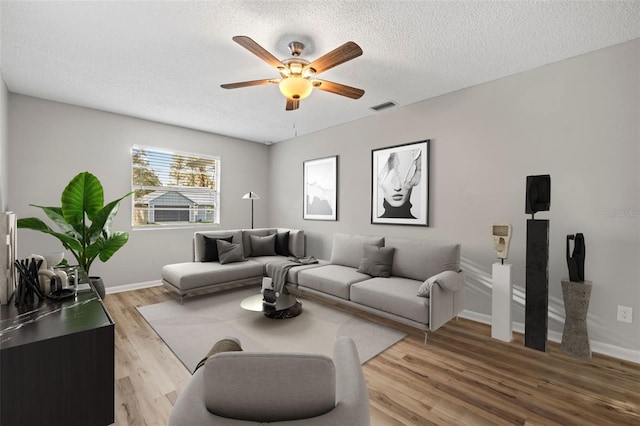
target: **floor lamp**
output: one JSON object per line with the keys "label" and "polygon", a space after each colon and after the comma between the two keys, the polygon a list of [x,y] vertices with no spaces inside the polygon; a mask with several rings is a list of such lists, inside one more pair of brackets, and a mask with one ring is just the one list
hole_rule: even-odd
{"label": "floor lamp", "polygon": [[254,208],[253,204],[254,200],[259,200],[260,196],[255,193],[251,191],[242,196],[242,199],[247,199],[251,200],[251,229],[255,228],[254,227]]}

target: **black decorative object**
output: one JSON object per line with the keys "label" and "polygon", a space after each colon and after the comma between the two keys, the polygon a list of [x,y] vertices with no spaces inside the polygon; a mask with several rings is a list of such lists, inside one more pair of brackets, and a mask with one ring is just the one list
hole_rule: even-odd
{"label": "black decorative object", "polygon": [[275,305],[277,299],[275,290],[269,289],[264,289],[263,293],[263,297],[264,303],[266,303],[271,305]]}
{"label": "black decorative object", "polygon": [[549,238],[549,221],[529,219],[527,223],[526,277],[525,329],[525,346],[541,351],[546,351],[548,319],[548,276]]}
{"label": "black decorative object", "polygon": [[19,279],[14,302],[15,306],[33,305],[37,296],[38,302],[44,301],[44,295],[40,288],[38,272],[43,261],[30,258],[32,259],[16,260],[14,264],[19,273]]}
{"label": "black decorative object", "polygon": [[550,208],[550,203],[551,191],[550,187],[551,183],[550,179],[550,175],[535,175],[533,176],[527,176],[526,189],[526,201],[525,212],[528,214],[532,214],[532,219],[534,219],[534,213],[541,211],[548,211]]}
{"label": "black decorative object", "polygon": [[302,313],[302,303],[298,301],[291,307],[283,310],[270,312],[272,311],[263,312],[265,316],[271,319],[287,319],[296,317]]}
{"label": "black decorative object", "polygon": [[[578,233],[574,235],[567,235],[566,240],[566,257],[569,273],[570,281],[575,282],[584,282],[585,246],[584,237],[582,233]],[[570,240],[574,241],[573,253],[570,256]]]}
{"label": "black decorative object", "polygon": [[533,217],[536,212],[549,210],[550,204],[550,175],[540,175],[536,176],[527,176],[526,187],[526,203],[525,212],[532,215],[531,219],[527,220],[526,278],[525,325],[525,346],[540,351],[546,351],[546,347],[548,327],[548,271],[549,249],[549,220],[538,220]]}

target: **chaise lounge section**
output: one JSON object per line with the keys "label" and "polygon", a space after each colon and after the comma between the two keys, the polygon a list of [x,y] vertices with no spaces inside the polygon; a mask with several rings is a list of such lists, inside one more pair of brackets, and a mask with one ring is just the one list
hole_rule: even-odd
{"label": "chaise lounge section", "polygon": [[[291,257],[305,257],[305,238],[303,230],[276,228],[261,228],[259,229],[244,229],[195,232],[193,239],[193,261],[166,265],[161,269],[162,283],[169,289],[180,296],[182,301],[185,296],[198,292],[219,290],[260,283],[263,277],[272,271],[273,265],[284,262]],[[318,266],[323,263],[312,265],[302,265],[290,269],[286,276],[286,283],[296,285],[299,271]],[[219,246],[223,247],[223,252],[218,251]]]}

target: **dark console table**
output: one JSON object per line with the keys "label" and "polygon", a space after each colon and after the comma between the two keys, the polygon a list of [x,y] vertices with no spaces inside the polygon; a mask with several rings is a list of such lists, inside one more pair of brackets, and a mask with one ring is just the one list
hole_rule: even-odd
{"label": "dark console table", "polygon": [[92,290],[78,293],[76,298],[58,302],[47,301],[29,310],[16,308],[12,303],[0,307],[0,425],[108,425],[114,423],[114,324],[99,297]]}

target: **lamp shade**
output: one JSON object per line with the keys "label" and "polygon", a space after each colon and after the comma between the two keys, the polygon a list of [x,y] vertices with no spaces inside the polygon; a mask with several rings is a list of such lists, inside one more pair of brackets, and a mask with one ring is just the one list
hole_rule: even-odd
{"label": "lamp shade", "polygon": [[257,194],[251,191],[242,196],[242,199],[252,199],[250,200],[260,199],[260,196]]}
{"label": "lamp shade", "polygon": [[299,100],[303,99],[307,97],[311,94],[313,88],[311,82],[307,79],[303,78],[299,76],[294,75],[287,78],[282,79],[278,86],[280,90],[283,95],[290,99]]}

